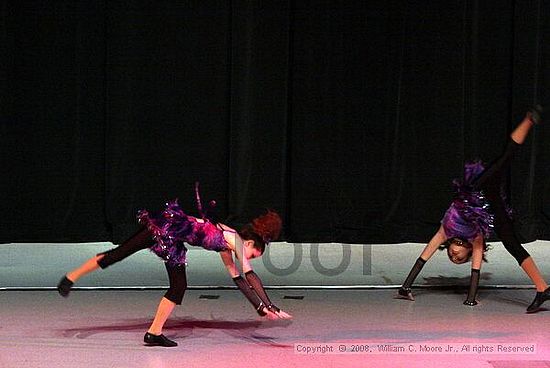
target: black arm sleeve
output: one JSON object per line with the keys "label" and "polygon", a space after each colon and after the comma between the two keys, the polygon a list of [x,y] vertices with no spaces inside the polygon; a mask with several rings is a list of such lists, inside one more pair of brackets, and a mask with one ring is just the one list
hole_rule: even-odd
{"label": "black arm sleeve", "polygon": [[233,278],[234,283],[237,285],[240,290],[249,301],[253,305],[257,312],[261,316],[265,316],[267,313],[263,311],[263,308],[267,306],[263,303],[247,281],[243,277],[239,275],[239,276]]}
{"label": "black arm sleeve", "polygon": [[245,273],[246,279],[251,286],[262,301],[271,311],[278,312],[281,310],[274,305],[270,300],[266,292],[260,279],[255,272],[251,270]]}
{"label": "black arm sleeve", "polygon": [[463,304],[471,306],[474,306],[478,304],[476,300],[475,301],[478,288],[480,276],[480,270],[478,269],[473,269],[472,268],[471,273],[470,285],[467,298],[464,302]]}
{"label": "black arm sleeve", "polygon": [[426,262],[426,261],[419,257],[416,261],[407,277],[402,286],[402,288],[406,289],[410,289],[413,283],[420,272],[424,266]]}
{"label": "black arm sleeve", "polygon": [[411,291],[411,287],[415,280],[418,275],[424,266],[426,262],[425,260],[419,257],[416,261],[408,275],[402,286],[398,291],[398,297],[414,301],[414,297]]}

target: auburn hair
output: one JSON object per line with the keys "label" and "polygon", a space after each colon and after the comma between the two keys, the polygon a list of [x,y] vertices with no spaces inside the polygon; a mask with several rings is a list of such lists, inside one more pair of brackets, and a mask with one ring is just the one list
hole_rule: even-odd
{"label": "auburn hair", "polygon": [[282,220],[278,213],[269,209],[266,213],[255,218],[248,224],[243,227],[239,232],[242,239],[247,240],[254,240],[254,248],[258,249],[263,254],[266,245],[270,242],[278,239],[282,228]]}

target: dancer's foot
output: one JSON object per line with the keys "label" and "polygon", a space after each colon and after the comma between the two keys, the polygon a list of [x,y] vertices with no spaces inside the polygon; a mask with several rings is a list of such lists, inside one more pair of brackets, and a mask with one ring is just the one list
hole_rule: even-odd
{"label": "dancer's foot", "polygon": [[148,346],[157,346],[170,347],[174,347],[178,345],[176,342],[169,339],[164,336],[163,334],[159,335],[155,335],[148,332],[144,334],[144,343]]}
{"label": "dancer's foot", "polygon": [[543,110],[542,106],[537,104],[538,105],[533,106],[528,112],[529,119],[535,124],[539,124],[542,122],[542,118]]}
{"label": "dancer's foot", "polygon": [[541,305],[545,302],[545,301],[550,300],[550,287],[543,292],[537,292],[535,298],[531,304],[532,305],[529,305],[527,309],[527,313],[533,313],[539,310]]}
{"label": "dancer's foot", "polygon": [[408,300],[413,301],[415,300],[411,289],[409,288],[405,288],[401,287],[398,291],[398,293],[395,298],[398,299],[404,299]]}
{"label": "dancer's foot", "polygon": [[57,289],[60,295],[66,298],[68,296],[73,285],[73,282],[70,280],[65,276],[58,282]]}

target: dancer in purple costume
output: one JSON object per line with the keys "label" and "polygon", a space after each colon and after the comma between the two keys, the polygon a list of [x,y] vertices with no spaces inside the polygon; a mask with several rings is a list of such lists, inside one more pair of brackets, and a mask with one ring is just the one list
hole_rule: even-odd
{"label": "dancer in purple costume", "polygon": [[542,109],[539,105],[528,112],[525,117],[512,133],[504,154],[486,169],[480,161],[465,164],[464,177],[462,181],[454,181],[455,197],[443,218],[439,229],[424,249],[399,291],[397,297],[414,301],[411,286],[425,264],[438,249],[446,249],[449,258],[453,263],[460,264],[472,260],[470,285],[465,305],[473,306],[477,304],[476,297],[482,264],[487,247],[485,242],[493,229],[507,250],[517,261],[520,266],[536,286],[537,292],[534,300],[527,308],[528,314],[538,311],[543,302],[550,299],[550,290],[532,258],[522,245],[515,234],[509,208],[503,195],[503,177],[510,165],[513,155],[524,142],[532,126],[540,122]]}
{"label": "dancer in purple costume", "polygon": [[[144,336],[144,343],[149,346],[173,347],[178,344],[162,334],[163,327],[175,306],[181,304],[187,286],[186,271],[186,248],[185,243],[218,252],[228,272],[237,286],[254,307],[259,315],[271,319],[287,319],[292,317],[274,305],[269,298],[260,279],[253,270],[249,261],[262,255],[268,242],[278,239],[282,224],[281,218],[276,212],[270,211],[256,218],[242,229],[237,231],[223,224],[213,222],[203,215],[197,186],[196,190],[197,202],[202,218],[190,216],[183,212],[176,201],[169,202],[163,212],[153,215],[142,209],[137,215],[142,226],[137,233],[117,247],[93,257],[63,277],[57,287],[59,294],[67,298],[74,283],[81,277],[100,268],[105,268],[131,255],[140,250],[148,248],[165,261],[165,265],[169,278],[169,288],[160,302],[153,322]],[[239,274],[238,263],[243,274]]]}

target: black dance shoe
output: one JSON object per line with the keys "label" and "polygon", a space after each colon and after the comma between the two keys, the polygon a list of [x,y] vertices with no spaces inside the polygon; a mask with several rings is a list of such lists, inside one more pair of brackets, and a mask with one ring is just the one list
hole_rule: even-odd
{"label": "black dance shoe", "polygon": [[530,120],[535,124],[539,124],[543,121],[542,120],[543,109],[541,105],[535,105],[529,110],[530,116]]}
{"label": "black dance shoe", "polygon": [[533,313],[539,310],[541,305],[545,302],[545,301],[550,300],[550,287],[549,287],[543,292],[537,292],[535,298],[531,304],[532,305],[529,305],[527,309],[527,313]]}
{"label": "black dance shoe", "polygon": [[68,296],[73,285],[73,282],[69,280],[65,275],[59,282],[57,286],[58,293],[62,296],[66,298]]}
{"label": "black dance shoe", "polygon": [[159,335],[155,335],[147,332],[144,336],[144,343],[148,346],[157,346],[170,347],[174,347],[178,345],[176,342],[169,339],[164,336],[163,334]]}

